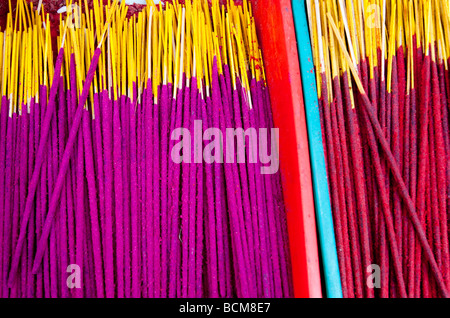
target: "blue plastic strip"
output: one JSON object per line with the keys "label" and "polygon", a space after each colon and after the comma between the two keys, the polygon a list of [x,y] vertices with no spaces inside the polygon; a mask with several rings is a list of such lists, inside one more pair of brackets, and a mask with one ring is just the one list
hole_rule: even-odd
{"label": "blue plastic strip", "polygon": [[303,90],[304,101],[306,110],[306,114],[311,163],[313,179],[313,187],[320,248],[323,264],[326,292],[328,298],[342,298],[342,290],[333,222],[323,146],[317,90],[314,68],[310,37],[308,27],[305,4],[305,0],[293,0],[292,4],[299,56]]}

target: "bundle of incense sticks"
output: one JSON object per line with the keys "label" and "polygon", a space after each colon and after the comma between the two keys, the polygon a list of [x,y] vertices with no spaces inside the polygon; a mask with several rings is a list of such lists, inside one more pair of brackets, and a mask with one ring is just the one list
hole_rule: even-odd
{"label": "bundle of incense sticks", "polygon": [[[344,297],[447,297],[450,286],[450,278],[448,217],[450,209],[450,150],[449,117],[450,81],[448,66],[450,54],[450,7],[448,1],[435,0],[317,1],[308,0],[307,4],[319,93],[321,121],[328,177],[335,227],[342,286]],[[380,273],[378,284],[372,274]]]}
{"label": "bundle of incense sticks", "polygon": [[[245,1],[239,7],[231,1],[224,5],[198,0],[155,5],[151,2],[140,12],[127,18],[127,5],[117,0],[103,7],[95,0],[91,10],[87,3],[67,4],[67,13],[60,17],[57,56],[53,52],[49,20],[43,5],[39,12],[22,0],[14,13],[8,15],[7,28],[0,36],[2,102],[0,112],[0,297],[286,297],[292,295],[290,260],[283,197],[279,172],[268,171],[270,160],[278,155],[268,90],[251,7]],[[225,135],[226,128],[237,128],[234,135]],[[227,144],[226,159],[222,151]],[[237,152],[228,151],[229,144]]]}

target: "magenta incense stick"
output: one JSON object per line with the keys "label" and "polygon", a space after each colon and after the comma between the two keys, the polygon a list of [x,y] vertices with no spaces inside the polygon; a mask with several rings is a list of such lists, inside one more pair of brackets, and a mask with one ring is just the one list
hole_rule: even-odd
{"label": "magenta incense stick", "polygon": [[[19,151],[20,160],[19,171],[19,200],[18,202],[19,212],[17,224],[22,217],[21,213],[22,213],[21,205],[25,202],[26,194],[26,187],[28,182],[28,178],[27,174],[28,170],[28,157],[29,145],[28,141],[29,131],[28,133],[29,125],[29,116],[27,104],[22,103],[22,113],[19,117],[20,133],[22,137],[20,138]],[[26,293],[26,286],[27,272],[26,270],[28,249],[24,247],[24,252],[21,258],[21,266],[20,270],[21,274],[20,283],[20,297],[25,297]],[[17,225],[16,231],[15,238],[17,238],[17,233],[18,227]]]}
{"label": "magenta incense stick", "polygon": [[101,247],[101,238],[99,222],[99,218],[97,198],[97,194],[95,178],[94,164],[91,131],[89,124],[89,120],[91,120],[89,111],[86,109],[83,115],[83,128],[84,150],[86,170],[86,175],[88,190],[90,215],[92,238],[92,244],[94,260],[96,291],[97,297],[102,298],[104,297],[102,252]]}
{"label": "magenta incense stick", "polygon": [[[131,273],[130,236],[130,213],[129,200],[130,196],[129,179],[130,174],[129,167],[129,142],[130,138],[129,133],[129,113],[128,109],[131,108],[131,100],[132,96],[126,96],[122,94],[120,105],[120,112],[122,132],[121,144],[122,154],[122,160],[123,194],[123,230],[124,272],[124,297],[128,299],[131,295]],[[129,95],[134,93],[128,92]]]}
{"label": "magenta incense stick", "polygon": [[[45,218],[47,209],[48,199],[48,186],[47,182],[48,178],[48,159],[49,156],[48,151],[44,155],[44,161],[40,178],[40,195],[41,209],[38,217],[40,218],[41,222],[39,230],[42,232],[43,225]],[[43,284],[43,298],[50,298],[49,255],[47,249],[43,255],[43,266],[42,270]],[[45,113],[44,109],[48,107],[48,101],[46,98],[46,90],[45,86],[41,86],[40,96],[42,112],[41,110],[40,114],[41,116],[40,121],[43,122],[44,117]],[[41,125],[41,133],[45,127]],[[48,248],[48,239],[46,242]]]}
{"label": "magenta incense stick", "polygon": [[[74,154],[71,158],[71,165],[69,170],[70,174],[65,178],[69,180],[67,185],[68,211],[68,215],[69,257],[70,264],[74,264],[76,261],[76,245],[75,241],[76,225],[75,219],[76,203],[76,153],[76,148]],[[72,125],[75,113],[75,110],[77,102],[76,67],[76,63],[75,54],[71,54],[69,70],[70,88],[67,95],[68,105],[68,119],[67,123],[69,128]],[[75,292],[72,288],[71,292],[71,296],[75,296]]]}
{"label": "magenta incense stick", "polygon": [[[5,215],[4,211],[5,201],[5,195],[6,191],[5,182],[5,174],[7,169],[5,169],[5,165],[1,164],[0,167],[0,211],[3,211],[0,214],[0,237],[4,238],[3,237],[4,227],[4,219]],[[1,106],[0,111],[0,136],[1,140],[7,140],[7,128],[8,120],[9,104],[6,96],[2,96]],[[0,297],[3,297],[3,286],[7,283],[4,279],[3,270],[3,258],[4,248],[2,243],[0,246],[0,277],[1,281],[0,286]],[[0,158],[1,162],[6,162],[6,155],[7,143],[3,141],[0,145]]]}
{"label": "magenta incense stick", "polygon": [[[197,218],[196,223],[196,249],[195,268],[196,266],[195,288],[196,292],[195,297],[200,298],[204,297],[204,291],[202,279],[203,275],[203,260],[204,238],[204,206],[204,198],[203,193],[204,189],[203,182],[204,175],[203,164],[203,160],[199,159],[200,163],[196,164],[197,175],[196,179],[197,183],[196,208],[196,214]],[[197,99],[197,107],[195,115],[196,120],[200,120],[202,118],[202,114],[205,110],[206,104],[205,100],[201,98],[200,94],[198,92]],[[202,154],[201,149],[196,149],[194,150],[201,158]],[[202,143],[200,140],[197,146],[201,147]]]}
{"label": "magenta incense stick", "polygon": [[[171,194],[169,214],[169,220],[171,220],[172,224],[170,228],[170,259],[172,260],[169,264],[169,288],[168,297],[176,297],[177,295],[181,295],[180,281],[181,263],[181,246],[179,238],[181,204],[180,200],[181,180],[181,164],[175,164],[173,160],[169,160],[169,173],[171,173],[170,182],[170,190]],[[183,118],[183,103],[186,96],[186,91],[189,91],[185,85],[189,80],[183,73],[182,88],[177,87],[176,98],[172,98],[172,106],[174,117],[172,117],[171,130],[173,132],[175,128],[182,126]],[[171,142],[169,145],[169,149],[173,149],[174,142],[171,137]]]}
{"label": "magenta incense stick", "polygon": [[[59,221],[60,221],[60,234],[59,245],[60,267],[60,271],[64,272],[69,264],[68,255],[68,240],[67,217],[67,193],[66,182],[62,190]],[[58,165],[57,170],[59,167],[59,163],[63,153],[63,143],[65,143],[67,138],[66,126],[67,122],[67,107],[66,96],[64,86],[64,81],[61,77],[59,88],[59,104],[57,120],[58,118],[58,137],[59,141],[58,146]],[[62,298],[68,298],[69,295],[66,283],[61,279],[60,288]],[[31,273],[31,260],[28,268]],[[31,225],[31,219],[30,221],[30,227]],[[29,257],[31,259],[31,253]]]}
{"label": "magenta incense stick", "polygon": [[[30,107],[31,111],[30,128],[30,135],[29,139],[30,145],[28,172],[29,181],[30,181],[33,170],[35,159],[37,144],[37,121],[38,123],[37,117],[39,105],[40,104],[35,101],[39,99],[37,94],[36,96],[32,98]],[[27,297],[31,298],[35,296],[36,278],[31,272],[32,266],[32,257],[36,238],[35,233],[35,226],[36,218],[34,214],[30,218],[29,228],[32,230],[28,232],[27,239],[28,243],[27,247],[28,251],[27,268],[28,277],[27,280]],[[33,208],[33,209],[37,210],[37,202],[35,202]]]}
{"label": "magenta incense stick", "polygon": [[[102,131],[102,121],[100,101],[100,93],[94,92],[94,117],[93,121],[94,131],[94,156],[95,160],[94,165],[97,175],[94,175],[94,183],[97,179],[98,190],[98,206],[99,218],[97,222],[101,236],[101,244],[97,253],[100,253],[102,258],[99,261],[97,257],[98,270],[100,267],[102,270],[100,277],[103,277],[103,281],[98,288],[103,296],[106,280],[104,275],[105,271],[105,250],[107,237],[105,232],[106,226],[105,196],[104,164],[103,159],[103,149],[102,142],[103,144]],[[96,255],[94,251],[94,258]],[[94,196],[97,196],[96,192]]]}
{"label": "magenta incense stick", "polygon": [[[218,234],[218,228],[216,225],[216,213],[214,205],[214,186],[206,186],[204,194],[206,205],[205,209],[206,213],[205,218],[206,219],[205,224],[206,242],[208,250],[206,256],[208,279],[208,288],[211,298],[218,298],[219,294],[218,283],[224,284],[224,276],[221,281],[218,272],[218,254],[217,250]],[[210,127],[210,118],[207,109],[211,109],[211,99],[207,98],[206,103],[206,107],[202,109],[202,120],[206,130]],[[213,165],[210,163],[204,163],[205,175],[205,184],[214,185],[213,176]],[[204,145],[206,145],[206,141],[204,141]]]}
{"label": "magenta incense stick", "polygon": [[[196,149],[191,146],[190,151],[191,163],[189,166],[189,195],[188,240],[188,278],[187,297],[192,298],[196,296],[196,285],[195,281],[196,273],[195,259],[196,253],[196,199],[197,188],[196,162],[194,158]],[[188,120],[189,131],[194,131],[194,122],[197,111],[197,102],[198,92],[194,84],[193,86],[192,84],[190,92],[190,110]],[[191,136],[191,140],[194,141],[194,136]]]}
{"label": "magenta incense stick", "polygon": [[113,166],[112,143],[112,102],[108,94],[110,94],[106,90],[102,92],[102,118],[104,123],[102,128],[103,138],[103,144],[105,161],[105,241],[104,251],[105,277],[106,298],[110,298],[114,297],[115,293],[114,267],[113,240],[113,187],[114,183]]}
{"label": "magenta incense stick", "polygon": [[[41,234],[42,230],[43,219],[42,214],[41,193],[41,185],[39,182],[36,194],[36,212],[35,223],[36,241],[38,240]],[[37,148],[39,144],[39,140],[41,125],[40,126],[41,120],[41,116],[42,112],[41,105],[43,104],[40,92],[40,88],[37,94],[39,98],[39,102],[36,108],[36,123],[35,127],[36,131],[35,136],[35,148]],[[36,277],[36,298],[43,298],[43,272],[41,272],[37,275],[32,275]],[[33,262],[33,260],[30,261]]]}
{"label": "magenta incense stick", "polygon": [[161,190],[160,186],[161,184],[161,176],[160,147],[161,141],[160,128],[160,120],[161,116],[160,113],[162,105],[161,98],[161,86],[158,86],[158,93],[157,102],[153,107],[154,114],[153,119],[154,121],[153,130],[155,141],[154,145],[155,153],[153,162],[154,176],[153,182],[154,190],[154,206],[152,211],[153,225],[152,251],[153,263],[153,271],[151,272],[150,283],[150,297],[158,297],[160,290],[160,254],[161,256],[160,247],[160,237],[161,233],[160,214],[161,204],[160,200]]}
{"label": "magenta incense stick", "polygon": [[[84,182],[85,169],[84,160],[84,142],[83,135],[79,134],[77,137],[78,141],[77,140],[76,168],[75,166],[76,174],[76,184],[75,188],[77,193],[75,203],[75,243],[76,247],[75,254],[75,258],[76,264],[82,268],[87,266],[87,261],[84,256],[85,252],[84,247],[85,234],[86,230],[84,217],[85,209],[85,202],[84,197],[85,193]],[[74,292],[76,298],[82,298],[84,289],[76,288]],[[86,280],[87,278],[84,271],[80,280]]]}
{"label": "magenta incense stick", "polygon": [[133,203],[138,201],[137,176],[137,138],[136,134],[137,114],[137,99],[136,84],[134,84],[134,93],[133,102],[128,109],[130,121],[129,122],[130,144],[130,172],[131,170],[130,178],[131,220],[131,274],[132,282],[131,293],[133,297],[138,297],[139,293],[139,281],[137,277],[139,273],[138,264],[138,251],[139,253],[138,244],[138,205]]}
{"label": "magenta incense stick", "polygon": [[[16,242],[17,236],[17,231],[19,220],[19,174],[17,166],[20,166],[20,144],[22,136],[21,135],[21,126],[19,120],[22,116],[18,114],[19,110],[18,109],[12,114],[13,122],[13,137],[12,141],[13,145],[13,161],[14,165],[12,171],[12,193],[11,200],[12,198],[11,211],[11,231],[10,229],[11,236],[9,240],[11,247],[11,253],[13,247]],[[12,287],[10,293],[10,297],[14,298],[19,297],[20,293],[20,282]],[[50,292],[50,287],[47,291]],[[20,272],[19,275],[20,278]]]}
{"label": "magenta incense stick", "polygon": [[116,260],[117,286],[117,297],[122,298],[124,297],[124,242],[123,216],[123,183],[122,176],[123,178],[122,163],[122,141],[120,111],[119,99],[116,96],[112,103],[113,105],[113,154],[114,176],[114,190],[115,232],[116,238],[115,242]]}
{"label": "magenta incense stick", "polygon": [[167,257],[168,249],[167,245],[168,219],[168,160],[168,153],[170,109],[171,104],[168,93],[172,91],[172,85],[169,83],[165,85],[162,85],[161,92],[160,117],[161,123],[160,129],[161,147],[161,194],[160,201],[161,199],[161,229],[160,266],[156,268],[155,276],[156,280],[156,285],[157,286],[155,297],[167,297]]}
{"label": "magenta incense stick", "polygon": [[153,162],[154,154],[154,150],[153,143],[156,142],[153,127],[153,120],[154,116],[153,107],[152,81],[150,79],[147,81],[146,98],[146,102],[144,106],[145,122],[145,172],[146,170],[145,196],[142,198],[145,199],[145,209],[142,215],[142,239],[145,243],[145,252],[143,255],[143,267],[144,283],[145,281],[143,292],[149,297],[151,297],[150,292],[151,271],[153,268],[153,234],[151,230],[153,227],[153,216],[152,216],[154,196],[153,195],[154,188],[153,184],[154,176]]}

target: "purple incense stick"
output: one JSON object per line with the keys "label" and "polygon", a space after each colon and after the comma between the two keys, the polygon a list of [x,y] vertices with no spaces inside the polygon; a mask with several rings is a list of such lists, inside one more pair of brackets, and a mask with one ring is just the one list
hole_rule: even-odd
{"label": "purple incense stick", "polygon": [[160,271],[161,263],[160,254],[161,256],[160,243],[161,238],[160,235],[161,230],[160,225],[160,206],[161,208],[160,195],[161,192],[160,187],[161,182],[160,159],[160,143],[161,139],[160,134],[160,112],[162,104],[161,101],[161,85],[158,89],[158,101],[153,108],[154,114],[153,118],[154,122],[153,128],[153,132],[155,140],[154,146],[155,154],[153,162],[154,175],[153,184],[155,188],[153,193],[154,207],[151,213],[153,220],[153,247],[152,251],[153,259],[153,271],[151,272],[149,297],[154,297],[158,298],[160,293]]}
{"label": "purple incense stick", "polygon": [[112,102],[108,95],[108,91],[105,90],[101,93],[102,97],[103,141],[105,164],[105,244],[104,249],[105,278],[106,298],[113,298],[115,293],[114,278],[113,235],[113,187],[114,181],[112,151],[112,115],[113,111],[112,106]]}
{"label": "purple incense stick", "polygon": [[[70,264],[74,264],[76,261],[76,247],[75,236],[76,230],[75,228],[76,224],[75,219],[76,201],[75,197],[76,193],[75,188],[76,190],[76,161],[77,147],[75,142],[75,147],[73,155],[71,157],[72,164],[69,168],[70,173],[66,180],[68,180],[67,187],[68,224],[69,248],[69,260]],[[72,53],[71,56],[69,72],[70,82],[70,89],[67,94],[68,106],[67,128],[72,125],[75,114],[75,110],[77,102],[76,68],[75,54]],[[74,296],[76,291],[73,289],[70,290],[71,296]]]}
{"label": "purple incense stick", "polygon": [[[237,158],[233,158],[237,163],[239,170],[239,175],[238,180],[240,179],[242,194],[244,219],[245,217],[246,239],[248,242],[248,247],[250,268],[249,273],[250,274],[249,281],[250,286],[249,287],[250,297],[257,297],[256,275],[255,252],[257,252],[254,247],[254,239],[253,234],[254,232],[251,211],[249,193],[247,171],[245,163],[245,152],[244,147],[246,136],[242,133],[241,137],[238,134],[237,151]],[[239,100],[237,92],[233,91],[233,104],[224,103],[224,107],[228,107],[228,111],[232,113],[234,109],[235,129],[242,128],[242,118]],[[222,96],[226,94],[225,83],[227,82],[221,74],[220,79],[223,88],[222,91]],[[249,108],[249,104],[244,104],[242,108]],[[243,139],[243,144],[239,144],[239,137]],[[248,137],[252,139],[252,136]],[[256,143],[256,140],[252,141]]]}
{"label": "purple incense stick", "polygon": [[[204,162],[205,178],[206,191],[204,191],[204,198],[206,214],[205,230],[207,250],[206,257],[206,266],[208,277],[208,286],[207,290],[209,294],[208,297],[217,298],[219,297],[218,284],[219,280],[218,273],[218,268],[217,264],[218,260],[217,249],[217,241],[218,239],[217,234],[218,228],[216,228],[216,212],[214,206],[214,194],[213,167],[211,163]],[[203,123],[206,127],[204,129],[210,128],[210,116],[208,116],[208,111],[211,107],[211,97],[206,97],[206,106],[202,108],[201,116]],[[224,284],[224,277],[222,280],[222,284]],[[206,141],[204,141],[204,146],[206,146]]]}
{"label": "purple incense stick", "polygon": [[[35,225],[36,241],[38,240],[41,234],[42,230],[43,219],[42,215],[41,194],[41,186],[40,182],[39,182],[36,194],[36,208]],[[39,145],[39,139],[41,127],[41,114],[43,113],[41,108],[43,102],[40,97],[41,97],[41,89],[40,87],[37,95],[39,99],[39,101],[36,106],[35,136],[35,149],[37,149]],[[36,298],[43,298],[43,274],[41,271],[36,277]],[[35,246],[33,246],[33,253],[35,250]],[[33,262],[33,260],[30,261]]]}
{"label": "purple incense stick", "polygon": [[97,192],[95,178],[94,163],[92,143],[91,130],[88,122],[91,120],[89,111],[86,108],[83,115],[83,130],[84,148],[86,171],[86,176],[88,187],[89,203],[92,238],[92,245],[94,261],[95,278],[96,286],[96,293],[97,297],[102,298],[104,297],[102,252],[101,243],[101,237],[99,223],[99,219],[97,197]]}
{"label": "purple incense stick", "polygon": [[[168,296],[172,298],[180,296],[181,287],[180,286],[181,258],[181,248],[179,240],[180,224],[180,190],[181,186],[180,182],[181,168],[181,164],[175,164],[173,160],[169,160],[169,172],[172,172],[171,181],[171,204],[169,217],[172,222],[170,233],[170,257],[171,261],[169,265],[169,292]],[[177,88],[177,97],[173,99],[173,105],[175,116],[171,126],[171,132],[182,126],[183,116],[183,99],[187,90],[184,84],[182,89]],[[169,149],[173,149],[174,142],[171,137]],[[183,74],[183,83],[187,80]]]}
{"label": "purple incense stick", "polygon": [[[29,116],[27,104],[22,104],[22,114],[19,118],[21,122],[20,126],[21,130],[21,143],[19,151],[20,158],[19,181],[19,221],[23,216],[22,214],[23,208],[22,206],[25,201],[26,195],[26,189],[28,181],[28,164],[29,142],[28,138],[29,136]],[[21,298],[26,298],[27,274],[27,268],[26,270],[28,254],[28,249],[25,248],[21,260],[21,267],[20,271],[21,273],[20,292]]]}
{"label": "purple incense stick", "polygon": [[[47,150],[44,156],[44,160],[40,177],[40,192],[41,210],[39,216],[41,222],[40,226],[40,230],[42,234],[42,225],[45,219],[47,207],[48,189],[47,185],[48,175],[48,159],[49,155],[47,146]],[[42,273],[43,281],[43,297],[50,298],[49,256],[48,251],[47,249],[43,257],[43,269]],[[45,86],[41,86],[40,94],[41,106],[42,111],[40,113],[41,117],[39,121],[44,122],[45,110],[48,106],[47,105],[48,101],[46,97],[47,92],[47,88]],[[44,128],[45,127],[41,126],[41,133]],[[46,243],[48,247],[48,240],[46,240]]]}
{"label": "purple incense stick", "polygon": [[[57,261],[58,257],[57,246],[57,240],[59,237],[59,218],[57,218],[57,221],[54,226],[55,230],[51,232],[50,239],[49,251],[50,269],[50,294],[51,298],[58,298],[58,276],[59,272],[57,268]],[[58,157],[57,152],[57,126],[56,111],[55,111],[51,122],[51,126],[49,147],[48,168],[48,185],[49,193],[53,188],[54,184],[54,180],[56,177],[58,163],[57,160]],[[59,79],[60,83],[62,80],[62,76]],[[59,84],[58,89],[59,91]]]}
{"label": "purple incense stick", "polygon": [[114,173],[114,189],[115,217],[116,249],[117,292],[117,297],[122,298],[124,297],[124,241],[123,218],[123,192],[122,149],[121,139],[122,137],[121,131],[122,131],[120,116],[120,111],[119,100],[115,99],[113,102],[113,151]]}
{"label": "purple incense stick", "polygon": [[145,106],[144,105],[145,123],[145,168],[146,174],[145,211],[143,211],[142,230],[142,238],[145,243],[146,249],[143,249],[145,252],[143,256],[143,268],[144,282],[148,283],[144,285],[144,294],[148,297],[152,297],[150,285],[153,267],[153,255],[152,251],[153,245],[153,235],[152,231],[153,227],[153,202],[154,198],[153,193],[153,182],[154,178],[153,173],[153,164],[154,150],[153,143],[155,138],[153,132],[153,112],[154,106],[153,104],[152,83],[151,79],[148,79],[146,93],[147,91]]}
{"label": "purple incense stick", "polygon": [[[14,162],[12,173],[12,209],[11,214],[12,218],[11,227],[11,250],[15,244],[17,240],[17,233],[19,221],[19,172],[17,168],[20,164],[20,145],[22,137],[21,134],[22,134],[21,123],[19,122],[19,118],[22,118],[22,115],[19,116],[15,111],[12,115],[13,119],[13,136],[12,140],[13,144],[13,164]],[[15,298],[19,297],[20,293],[20,282],[11,287],[10,294],[10,298]],[[19,275],[20,278],[20,272]]]}
{"label": "purple incense stick", "polygon": [[120,111],[122,134],[121,142],[122,156],[122,161],[123,209],[123,242],[124,250],[124,298],[130,298],[131,294],[131,266],[130,243],[130,208],[129,203],[130,197],[129,178],[130,174],[129,167],[129,142],[130,138],[129,133],[129,110],[132,106],[131,96],[123,95],[122,93],[120,107]]}
{"label": "purple incense stick", "polygon": [[129,143],[130,139],[129,129],[130,121],[129,110],[132,106],[131,96],[125,96],[126,98],[125,102],[121,104],[120,113],[121,111],[122,139],[122,161],[123,193],[123,226],[124,234],[123,238],[124,250],[124,291],[125,289],[124,298],[130,298],[131,294],[131,272],[130,235],[130,222],[131,218],[130,213],[130,195],[129,178],[130,174],[129,163],[129,153],[130,147]]}
{"label": "purple incense stick", "polygon": [[[68,244],[67,221],[67,192],[66,185],[63,185],[60,208],[60,248],[60,272],[65,274],[68,264]],[[63,151],[63,145],[66,141],[67,135],[66,129],[67,121],[66,110],[67,106],[66,96],[64,88],[64,81],[61,78],[59,88],[59,106],[57,120],[58,118],[58,130],[59,134],[58,153],[58,165],[62,157]],[[61,292],[61,298],[68,298],[69,295],[66,281],[62,279],[60,280]],[[30,261],[29,270],[31,274],[31,262]]]}
{"label": "purple incense stick", "polygon": [[139,260],[141,271],[141,293],[143,298],[148,298],[148,291],[149,284],[148,280],[149,276],[148,272],[150,264],[149,251],[148,244],[150,240],[148,226],[151,207],[153,199],[152,172],[153,169],[152,162],[148,156],[153,152],[153,149],[149,149],[153,142],[152,138],[153,132],[153,115],[152,106],[153,99],[151,79],[148,79],[147,84],[151,86],[146,88],[143,87],[143,98],[140,111],[142,115],[138,123],[138,129],[142,129],[141,146],[138,150],[138,162],[141,166],[142,175],[140,177],[143,183],[137,186],[140,192],[140,199],[142,202],[142,209],[139,215],[140,229],[139,227],[141,255]]}
{"label": "purple incense stick", "polygon": [[[137,114],[135,126],[137,135],[136,139],[137,173],[137,200],[138,200],[136,233],[137,237],[136,248],[136,260],[137,272],[133,273],[138,277],[134,279],[138,281],[138,285],[136,291],[136,297],[147,297],[147,288],[141,288],[147,285],[147,277],[146,272],[144,275],[143,265],[148,263],[142,261],[143,256],[146,252],[146,235],[141,232],[146,223],[145,208],[146,203],[144,198],[146,192],[145,147],[145,122],[144,105],[146,105],[146,101],[147,91],[141,86],[138,91],[138,99],[136,112]],[[141,296],[143,292],[145,292],[145,296]],[[142,98],[139,96],[142,93]],[[132,278],[132,283],[133,285],[133,276]]]}
{"label": "purple incense stick", "polygon": [[131,256],[132,289],[132,297],[139,297],[139,283],[138,276],[139,272],[138,265],[138,213],[137,209],[138,205],[137,174],[137,142],[136,129],[137,115],[136,108],[137,98],[136,85],[134,82],[134,95],[133,102],[128,109],[130,120],[129,124],[130,140],[130,167],[131,171],[130,178],[131,202]]}
{"label": "purple incense stick", "polygon": [[[197,167],[197,209],[196,213],[197,217],[196,254],[196,297],[201,298],[204,296],[203,281],[202,282],[203,270],[204,227],[203,225],[204,221],[203,211],[204,207],[204,194],[203,196],[204,185],[203,178],[204,180],[203,158],[201,158],[200,163],[196,163]],[[201,120],[202,114],[206,114],[206,104],[204,98],[203,100],[198,92],[196,118]],[[200,140],[198,145],[201,149],[195,149],[195,152],[200,152],[200,156],[203,157],[202,144],[202,140]]]}
{"label": "purple incense stick", "polygon": [[[0,167],[0,232],[0,237],[3,241],[3,233],[4,215],[6,210],[4,210],[5,199],[5,188],[5,165],[1,164]],[[2,96],[0,111],[0,136],[1,140],[8,140],[6,136],[7,132],[8,115],[9,107],[9,102],[6,97],[7,96]],[[0,297],[2,297],[3,291],[3,286],[6,285],[3,274],[3,244],[0,244]],[[2,163],[6,163],[6,148],[7,142],[2,142],[0,145],[0,159]]]}
{"label": "purple incense stick", "polygon": [[[78,149],[77,153],[76,174],[76,181],[75,224],[75,237],[76,249],[75,254],[76,264],[81,268],[87,268],[87,261],[84,256],[85,253],[84,246],[86,228],[85,223],[85,192],[84,177],[85,173],[84,158],[84,141],[83,134],[78,134],[78,141],[77,145]],[[82,298],[84,288],[75,288],[75,298]],[[86,270],[80,272],[81,276],[79,281],[86,281]],[[36,260],[34,266],[36,266]]]}
{"label": "purple incense stick", "polygon": [[[34,220],[35,216],[32,215],[29,222],[29,230],[27,234],[27,251],[28,249],[27,258],[27,279],[26,298],[33,298],[35,293],[35,276],[31,273],[32,261],[32,257],[34,250],[35,235],[34,226]],[[33,97],[30,103],[30,118],[29,137],[28,141],[30,145],[28,163],[28,175],[29,181],[32,175],[35,158],[35,133],[36,111],[35,98]],[[0,182],[3,183],[3,179],[0,179]]]}
{"label": "purple incense stick", "polygon": [[[155,278],[157,282],[156,286],[160,286],[160,292],[157,287],[155,297],[161,297],[165,298],[167,295],[167,271],[168,233],[168,216],[167,218],[168,210],[168,149],[170,104],[169,94],[172,90],[172,83],[162,86],[161,97],[161,136],[161,212],[161,264],[160,269],[156,268],[157,272],[155,272]],[[158,270],[162,270],[161,271],[158,276]]]}

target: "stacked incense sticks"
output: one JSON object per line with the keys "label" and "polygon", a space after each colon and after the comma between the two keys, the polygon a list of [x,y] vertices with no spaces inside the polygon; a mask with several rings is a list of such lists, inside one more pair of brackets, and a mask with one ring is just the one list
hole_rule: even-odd
{"label": "stacked incense sticks", "polygon": [[[202,153],[193,136],[183,136],[184,143],[198,146],[183,147],[182,157],[198,158],[179,162],[173,159],[173,150],[178,141],[172,138],[176,128],[182,127],[194,132],[194,120],[202,120],[203,128],[273,128],[269,96],[251,8],[245,0],[242,6],[196,0],[155,6],[152,2],[137,14],[127,18],[127,5],[116,1],[103,7],[95,0],[91,3],[67,4],[67,14],[60,16],[58,48],[53,47],[45,5],[37,10],[24,1],[19,1],[14,14],[9,13],[5,32],[0,32],[0,58],[2,62],[0,142],[0,297],[283,297],[292,295],[289,254],[283,198],[279,173],[262,174],[265,163],[249,160],[253,154],[247,146],[240,159],[225,163],[197,160]],[[215,157],[223,145],[216,139]],[[200,147],[211,145],[200,136]],[[271,139],[273,133],[258,138]]]}
{"label": "stacked incense sticks", "polygon": [[[450,52],[450,7],[448,1],[427,0],[308,1],[307,5],[319,91],[321,122],[337,245],[342,287],[344,297],[449,297],[450,277],[448,218],[450,210],[450,146],[449,121],[450,77],[448,67]],[[378,272],[381,276],[378,284],[376,278]]]}

